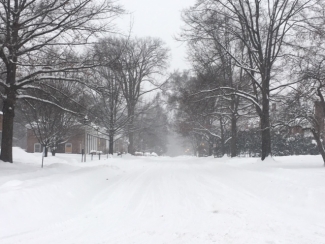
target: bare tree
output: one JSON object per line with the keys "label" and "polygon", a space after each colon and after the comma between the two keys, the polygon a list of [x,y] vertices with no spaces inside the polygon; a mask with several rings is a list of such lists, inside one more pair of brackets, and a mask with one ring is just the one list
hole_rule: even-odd
{"label": "bare tree", "polygon": [[[55,151],[59,143],[64,143],[68,138],[76,133],[80,127],[80,123],[78,121],[78,115],[83,113],[84,107],[82,103],[82,97],[79,95],[80,91],[80,85],[77,83],[57,80],[44,83],[34,82],[34,89],[29,89],[26,92],[26,98],[17,100],[17,110],[22,114],[20,123],[23,123],[31,129],[41,145],[45,148],[46,156],[49,147],[55,156]],[[37,96],[38,100],[29,99]],[[44,98],[47,102],[42,101]],[[73,109],[74,113],[71,112]]]}
{"label": "bare tree", "polygon": [[73,131],[78,128],[76,117],[69,113],[65,112],[57,107],[47,103],[43,103],[35,101],[27,102],[23,105],[23,112],[24,120],[27,124],[28,128],[31,129],[38,141],[45,149],[45,157],[47,157],[47,153],[49,148],[51,151],[53,156],[55,156],[55,152],[59,144],[66,142],[72,134]]}
{"label": "bare tree", "polygon": [[[226,30],[220,37],[219,32],[215,32],[216,37],[223,45],[227,52],[220,45],[214,41],[208,40],[204,38],[191,40],[188,41],[189,49],[189,57],[192,61],[195,70],[200,73],[206,76],[209,75],[214,81],[214,88],[227,86],[232,88],[235,90],[243,89],[244,83],[244,78],[243,69],[236,67],[236,63],[228,53],[228,52],[243,53],[243,47],[237,43],[232,41],[231,37]],[[239,108],[240,97],[232,94],[227,96],[225,92],[221,93],[214,89],[213,91],[205,88],[201,90],[205,90],[207,98],[210,99],[215,93],[219,100],[222,98],[228,102],[227,117],[230,117],[231,127],[230,153],[232,158],[233,157],[237,156],[237,122],[239,118],[238,108]]]}
{"label": "bare tree", "polygon": [[111,65],[114,76],[119,83],[127,105],[127,114],[129,121],[128,129],[129,143],[129,147],[128,151],[133,154],[134,152],[134,123],[136,106],[139,100],[143,95],[156,89],[161,85],[157,81],[158,74],[160,76],[167,66],[168,54],[168,50],[160,39],[151,38],[139,38],[127,39],[123,38],[115,39],[107,39],[106,42],[111,52],[112,65]]}
{"label": "bare tree", "polygon": [[117,139],[116,136],[121,135],[125,128],[128,124],[128,118],[126,114],[126,104],[121,89],[120,84],[114,76],[114,74],[110,68],[106,66],[99,66],[94,70],[95,76],[94,74],[95,80],[93,86],[95,93],[92,94],[93,100],[93,108],[91,112],[93,116],[97,117],[97,122],[106,129],[106,131],[109,137],[109,154],[113,154],[114,141]]}
{"label": "bare tree", "polygon": [[3,132],[0,159],[6,162],[12,162],[12,147],[13,125],[15,107],[17,99],[24,98],[23,89],[31,86],[36,81],[45,81],[52,71],[69,71],[80,68],[84,65],[70,63],[66,66],[56,64],[50,65],[53,70],[41,69],[43,62],[40,57],[46,53],[49,46],[61,46],[61,61],[67,62],[66,52],[70,52],[70,46],[85,44],[89,42],[91,37],[97,33],[102,33],[112,30],[110,22],[114,17],[122,12],[121,8],[109,0],[98,1],[88,0],[70,0],[64,1],[50,0],[46,1],[30,0],[5,0],[0,2],[0,14],[1,18],[0,33],[0,57],[2,61],[0,86],[2,91],[1,96],[3,100]]}

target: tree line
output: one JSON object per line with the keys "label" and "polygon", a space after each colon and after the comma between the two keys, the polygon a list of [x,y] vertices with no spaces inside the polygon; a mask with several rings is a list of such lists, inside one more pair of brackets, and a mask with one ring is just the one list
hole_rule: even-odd
{"label": "tree line", "polygon": [[192,65],[192,73],[175,73],[169,85],[175,90],[171,94],[169,102],[177,115],[175,122],[177,130],[185,136],[190,137],[196,151],[204,140],[209,146],[209,155],[216,145],[221,155],[228,154],[233,157],[247,153],[260,156],[262,160],[272,155],[285,155],[298,152],[290,147],[290,143],[299,139],[303,133],[309,138],[308,142],[298,143],[301,153],[314,153],[317,148],[325,160],[323,141],[325,105],[324,98],[324,40],[325,2],[317,0],[269,0],[265,1],[253,0],[197,0],[195,5],[184,10],[182,14],[184,25],[178,39],[188,44],[188,57]]}
{"label": "tree line", "polygon": [[[85,124],[104,128],[109,140],[109,153],[113,152],[114,141],[121,136],[128,136],[128,151],[132,153],[148,144],[161,152],[165,151],[168,119],[166,107],[173,117],[176,131],[189,139],[196,151],[204,145],[208,145],[207,154],[215,153],[221,156],[227,153],[233,157],[245,154],[265,158],[272,155],[285,155],[297,152],[298,147],[305,153],[315,153],[315,145],[325,161],[323,141],[325,105],[324,96],[324,64],[325,3],[321,0],[269,0],[265,1],[251,0],[197,0],[195,5],[183,11],[182,16],[184,27],[177,38],[188,44],[188,58],[192,66],[191,71],[173,72],[165,82],[160,82],[168,65],[169,51],[161,39],[114,35],[114,19],[124,13],[124,9],[113,1],[72,0],[60,1],[9,0],[0,2],[0,52],[1,64],[0,91],[3,115],[3,128],[0,160],[12,163],[12,150],[14,122],[18,120],[28,124],[43,145],[54,148],[68,138],[72,128]],[[146,96],[157,89],[162,90],[164,96],[168,96],[168,108],[159,93],[149,101]],[[302,133],[313,138],[305,141]]]}
{"label": "tree line", "polygon": [[[166,150],[165,133],[168,118],[162,111],[159,94],[152,100],[145,99],[144,95],[159,88],[158,76],[166,69],[169,55],[165,45],[159,38],[137,38],[114,35],[114,21],[117,16],[126,13],[124,9],[114,1],[106,0],[101,1],[83,0],[55,1],[12,0],[0,2],[0,14],[1,18],[0,31],[0,48],[1,68],[0,91],[3,115],[3,126],[0,161],[13,162],[12,153],[14,122],[27,123],[42,145],[53,150],[70,136],[73,131],[84,124],[102,127],[109,138],[109,153],[113,153],[113,143],[119,137],[128,136],[128,150],[131,154],[140,147],[139,142],[150,145],[161,153]],[[158,138],[152,143],[150,133]]]}

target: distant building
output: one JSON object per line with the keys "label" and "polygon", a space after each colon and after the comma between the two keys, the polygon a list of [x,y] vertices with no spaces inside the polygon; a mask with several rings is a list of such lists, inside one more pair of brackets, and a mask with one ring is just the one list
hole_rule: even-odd
{"label": "distant building", "polygon": [[[108,140],[107,136],[101,133],[100,130],[96,130],[87,126],[87,128],[81,127],[79,129],[75,129],[70,137],[66,140],[60,143],[59,144],[56,151],[58,153],[71,153],[75,154],[82,153],[82,149],[86,149],[86,153],[88,154],[91,152],[101,152],[105,154],[108,152]],[[42,152],[43,149],[42,146],[35,135],[33,130],[31,128],[27,128],[27,146],[26,151],[30,153],[38,152]]]}
{"label": "distant building", "polygon": [[303,126],[297,125],[295,126],[294,126],[289,129],[289,133],[292,135],[298,135],[296,134],[300,135],[304,135],[304,131],[302,127]]}

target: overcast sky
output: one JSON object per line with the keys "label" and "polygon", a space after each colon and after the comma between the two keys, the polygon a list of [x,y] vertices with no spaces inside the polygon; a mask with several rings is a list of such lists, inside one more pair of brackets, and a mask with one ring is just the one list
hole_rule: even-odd
{"label": "overcast sky", "polygon": [[133,23],[132,32],[133,36],[144,37],[146,36],[159,37],[164,41],[171,50],[171,56],[170,70],[172,71],[177,69],[181,70],[189,68],[189,64],[185,61],[186,51],[185,44],[176,41],[173,37],[178,34],[182,25],[181,16],[181,9],[187,8],[195,3],[195,0],[120,0],[118,1],[126,10],[132,14],[125,16],[117,22],[119,27],[122,31],[127,32],[132,21]]}

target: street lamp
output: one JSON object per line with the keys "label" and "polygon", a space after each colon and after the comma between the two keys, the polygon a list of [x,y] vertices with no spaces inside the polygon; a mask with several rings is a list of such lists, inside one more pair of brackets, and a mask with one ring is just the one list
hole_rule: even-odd
{"label": "street lamp", "polygon": [[97,132],[97,137],[96,150],[99,155],[99,159],[100,161],[101,149],[100,151],[101,147],[100,143],[99,130],[99,126],[95,126],[94,128]]}

